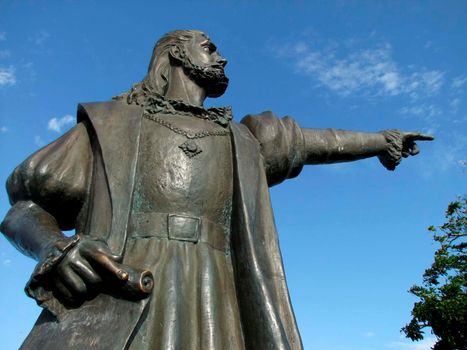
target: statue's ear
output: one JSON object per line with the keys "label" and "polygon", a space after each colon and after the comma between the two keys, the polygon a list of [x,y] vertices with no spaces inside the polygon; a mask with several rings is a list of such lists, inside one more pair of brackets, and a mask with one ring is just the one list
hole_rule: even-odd
{"label": "statue's ear", "polygon": [[169,52],[170,57],[177,62],[182,62],[185,56],[185,54],[184,50],[177,45],[174,45],[170,47]]}

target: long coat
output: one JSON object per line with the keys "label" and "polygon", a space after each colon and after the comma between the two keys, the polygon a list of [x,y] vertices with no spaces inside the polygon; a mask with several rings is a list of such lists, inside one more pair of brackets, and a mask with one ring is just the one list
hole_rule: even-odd
{"label": "long coat", "polygon": [[[303,349],[289,297],[269,195],[268,187],[299,174],[303,164],[303,136],[297,124],[290,118],[277,119],[270,111],[258,116],[248,116],[239,124],[231,122],[230,128],[233,141],[234,175],[233,221],[231,247],[238,301],[246,349]],[[124,253],[138,151],[142,113],[142,108],[114,101],[102,103],[80,104],[78,110],[78,128],[85,128],[87,135],[86,146],[92,150],[92,164],[89,174],[92,180],[84,196],[84,205],[81,209],[76,225],[77,233],[105,240],[113,252],[120,255]],[[47,308],[52,306],[55,301],[52,297],[43,303],[44,310],[23,345],[21,349],[85,349],[125,349],[137,331],[150,298],[137,301],[129,301],[105,294],[101,294],[77,308],[64,310],[55,316]],[[78,142],[77,131],[73,129],[58,140],[35,153],[17,168],[10,181],[10,192],[15,192],[20,183],[32,183],[50,192],[54,186],[70,192],[81,179],[67,185],[63,173],[73,172],[70,162],[80,162],[80,156],[74,144]],[[44,302],[44,291],[34,283],[45,268],[40,262],[33,275],[27,289],[30,295]]]}

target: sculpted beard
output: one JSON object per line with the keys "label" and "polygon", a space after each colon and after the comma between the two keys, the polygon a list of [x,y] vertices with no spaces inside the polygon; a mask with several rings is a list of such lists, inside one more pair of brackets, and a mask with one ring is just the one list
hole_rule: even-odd
{"label": "sculpted beard", "polygon": [[229,80],[224,72],[224,68],[220,64],[201,66],[194,64],[187,55],[183,62],[183,66],[185,73],[199,85],[205,88],[208,97],[218,97],[222,95],[226,90],[228,85]]}

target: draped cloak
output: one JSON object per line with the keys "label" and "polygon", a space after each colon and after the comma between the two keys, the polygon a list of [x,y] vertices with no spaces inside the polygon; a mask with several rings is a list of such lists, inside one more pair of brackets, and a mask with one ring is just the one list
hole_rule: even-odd
{"label": "draped cloak", "polygon": [[[245,117],[241,123],[230,122],[234,171],[231,254],[234,272],[235,286],[246,349],[303,349],[289,297],[269,195],[268,187],[298,175],[304,164],[304,142],[301,130],[292,118],[277,119],[270,111],[258,115]],[[86,129],[93,157],[90,173],[91,180],[75,226],[78,234],[91,236],[105,241],[114,253],[123,256],[131,207],[142,115],[143,110],[138,106],[128,105],[118,101],[82,104],[78,108],[78,126]],[[34,284],[46,269],[40,261],[27,287],[27,292],[46,306],[21,349],[127,349],[144,318],[151,297],[133,302],[103,293],[75,309],[66,309],[53,315],[47,308],[56,302],[52,299],[44,301],[44,292]],[[52,187],[63,187],[63,191],[72,191],[56,168],[72,162],[79,162],[80,156],[73,148],[76,138],[73,129],[58,140],[35,153],[16,169],[8,183],[10,195],[27,183],[45,187],[44,191],[53,191]],[[32,199],[40,195],[41,190],[36,189]],[[72,172],[73,165],[67,165],[68,171]]]}

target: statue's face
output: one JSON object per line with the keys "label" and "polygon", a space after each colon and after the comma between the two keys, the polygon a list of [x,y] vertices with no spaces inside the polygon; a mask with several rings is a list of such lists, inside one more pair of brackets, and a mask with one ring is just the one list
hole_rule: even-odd
{"label": "statue's face", "polygon": [[183,61],[183,66],[186,73],[192,79],[199,85],[205,89],[208,97],[219,97],[224,93],[228,85],[228,79],[225,74],[224,68],[228,61],[220,55],[216,47],[206,35],[202,34],[195,34],[193,38],[184,46],[185,58]]}

